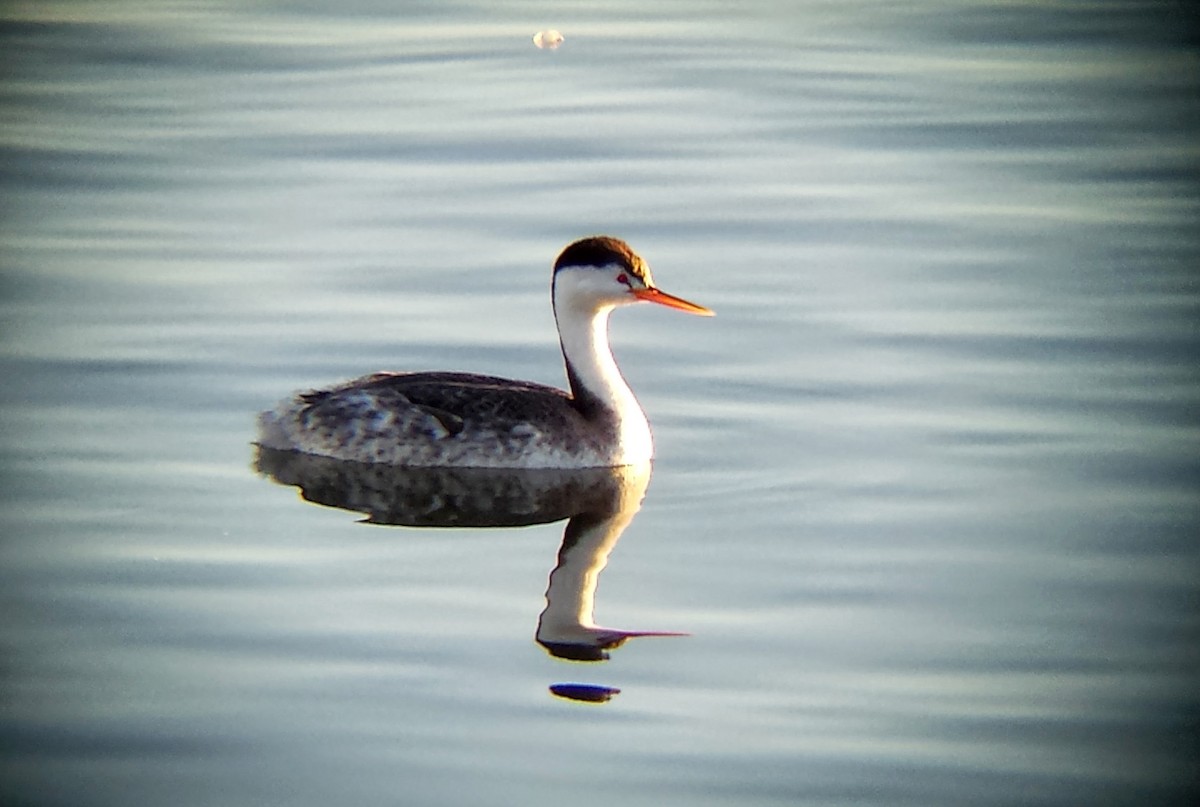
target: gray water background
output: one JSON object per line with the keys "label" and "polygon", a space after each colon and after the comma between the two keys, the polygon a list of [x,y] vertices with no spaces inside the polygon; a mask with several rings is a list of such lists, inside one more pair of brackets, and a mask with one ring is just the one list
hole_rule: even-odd
{"label": "gray water background", "polygon": [[[1197,547],[1200,72],[1194,13],[1179,3],[906,3],[54,3],[7,4],[0,13],[0,328],[0,800],[14,805],[1186,804],[1197,795],[1200,554]],[[381,369],[461,369],[563,384],[548,300],[549,263],[567,241],[597,231],[625,237],[649,260],[663,288],[716,309],[712,321],[641,308],[613,318],[616,354],[654,423],[659,455],[648,496],[600,580],[596,619],[622,627],[688,631],[688,638],[634,640],[600,665],[552,659],[532,639],[562,524],[509,530],[419,530],[364,525],[346,511],[317,507],[253,472],[253,416],[289,391]],[[610,703],[586,705],[552,697],[548,684],[580,680],[622,688]],[[557,51],[535,49],[531,35],[553,25],[567,37]]]}

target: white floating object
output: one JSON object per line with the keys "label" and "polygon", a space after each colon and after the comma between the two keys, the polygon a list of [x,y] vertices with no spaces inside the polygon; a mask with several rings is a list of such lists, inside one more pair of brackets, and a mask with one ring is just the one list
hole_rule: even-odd
{"label": "white floating object", "polygon": [[556,49],[564,41],[564,37],[558,30],[552,29],[541,31],[534,35],[533,40],[534,44],[540,49]]}

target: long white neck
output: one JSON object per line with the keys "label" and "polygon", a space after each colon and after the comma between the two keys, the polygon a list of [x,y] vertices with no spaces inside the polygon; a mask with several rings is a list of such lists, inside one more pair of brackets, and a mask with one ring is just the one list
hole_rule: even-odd
{"label": "long white neck", "polygon": [[644,413],[614,360],[608,338],[608,321],[614,305],[590,306],[556,289],[554,304],[561,345],[573,393],[587,416],[616,418],[619,443],[619,459],[624,463],[641,462],[652,458],[653,444],[649,426]]}

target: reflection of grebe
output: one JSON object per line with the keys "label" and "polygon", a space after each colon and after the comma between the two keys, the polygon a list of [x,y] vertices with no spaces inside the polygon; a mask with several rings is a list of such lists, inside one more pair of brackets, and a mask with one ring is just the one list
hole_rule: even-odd
{"label": "reflection of grebe", "polygon": [[414,466],[522,468],[577,468],[617,466],[645,462],[652,457],[652,439],[646,417],[614,361],[608,342],[608,318],[614,307],[646,300],[695,314],[712,315],[708,309],[656,289],[646,263],[625,242],[609,237],[589,237],[567,246],[554,265],[552,299],[571,394],[549,386],[488,376],[447,372],[375,373],[333,388],[299,393],[260,417],[260,444],[267,447],[361,462]]}
{"label": "reflection of grebe", "polygon": [[569,660],[596,661],[607,658],[607,652],[634,637],[687,635],[660,631],[629,631],[598,626],[593,619],[598,578],[620,538],[638,512],[652,475],[650,462],[613,468],[518,470],[463,468],[415,468],[350,462],[258,447],[255,468],[281,484],[298,486],[305,500],[364,514],[371,523],[437,528],[528,526],[568,519],[554,569],[550,572],[545,607],[538,620],[536,639],[552,655]]}

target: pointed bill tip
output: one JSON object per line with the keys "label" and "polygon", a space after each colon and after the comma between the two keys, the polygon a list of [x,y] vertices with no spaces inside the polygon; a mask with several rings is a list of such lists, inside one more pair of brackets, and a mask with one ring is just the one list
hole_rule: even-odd
{"label": "pointed bill tip", "polygon": [[708,308],[667,293],[655,288],[634,289],[632,293],[641,300],[654,303],[700,316],[714,316],[715,312]]}

